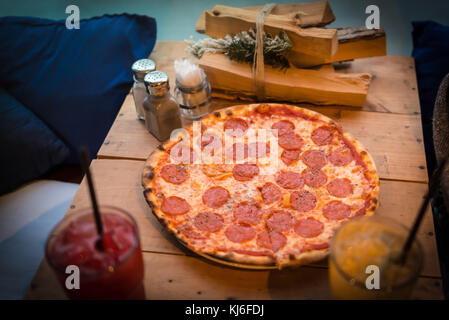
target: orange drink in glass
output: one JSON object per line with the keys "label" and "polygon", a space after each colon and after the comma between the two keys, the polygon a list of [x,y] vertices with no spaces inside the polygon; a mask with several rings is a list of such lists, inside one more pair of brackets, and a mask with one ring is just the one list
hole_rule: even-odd
{"label": "orange drink in glass", "polygon": [[344,224],[338,229],[331,242],[331,251],[329,261],[329,275],[331,287],[334,298],[339,299],[405,299],[409,298],[421,269],[423,256],[420,244],[415,240],[409,253],[405,264],[401,264],[399,260],[400,253],[408,235],[408,229],[391,219],[377,216],[371,216],[352,220]]}

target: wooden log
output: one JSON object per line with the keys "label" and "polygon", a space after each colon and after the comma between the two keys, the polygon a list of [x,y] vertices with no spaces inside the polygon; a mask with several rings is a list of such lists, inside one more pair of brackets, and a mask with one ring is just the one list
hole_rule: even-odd
{"label": "wooden log", "polygon": [[[319,1],[315,2],[311,2],[292,4],[278,4],[271,13],[275,15],[282,15],[290,17],[296,21],[296,25],[300,27],[322,27],[334,21],[335,17],[329,4],[328,1]],[[205,33],[206,26],[205,15],[206,11],[202,11],[197,21],[195,30],[200,33]],[[264,6],[251,6],[249,7],[244,7],[243,9],[259,12]]]}
{"label": "wooden log", "polygon": [[288,55],[289,61],[298,67],[307,67],[324,64],[361,58],[386,55],[386,35],[383,29],[375,30],[370,30],[365,27],[361,27],[359,28],[346,28],[338,29],[338,48],[334,56],[330,58],[322,58],[303,53],[291,51]]}
{"label": "wooden log", "polygon": [[[265,18],[264,25],[265,32],[275,35],[279,34],[281,31],[285,31],[289,37],[293,45],[292,51],[320,57],[324,59],[331,59],[337,50],[338,44],[337,29],[311,28],[301,28],[296,26],[296,22],[292,19],[288,19],[284,16],[278,15],[269,15]],[[258,13],[254,11],[218,5],[206,12],[206,34],[213,38],[223,38],[227,35],[234,35],[240,32],[255,28],[256,20]]]}
{"label": "wooden log", "polygon": [[[354,74],[339,74],[324,70],[300,69],[292,67],[283,71],[267,66],[265,70],[265,91],[266,99],[273,101],[306,102],[319,105],[334,105],[363,106],[365,101],[371,78],[368,73]],[[205,71],[213,89],[213,96],[221,98],[234,99],[256,100],[250,64],[232,61],[226,56],[222,54],[208,54],[203,55],[199,62],[200,67]]]}

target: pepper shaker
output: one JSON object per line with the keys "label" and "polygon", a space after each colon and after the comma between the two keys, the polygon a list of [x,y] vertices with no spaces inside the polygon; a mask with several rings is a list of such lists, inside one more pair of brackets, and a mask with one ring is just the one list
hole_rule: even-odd
{"label": "pepper shaker", "polygon": [[170,93],[169,80],[167,74],[162,71],[154,71],[147,74],[144,79],[148,94],[144,101],[143,105],[145,114],[145,123],[147,130],[155,136],[159,141],[163,141],[169,138],[172,131],[181,127],[181,123],[178,108],[178,104]]}
{"label": "pepper shaker", "polygon": [[132,88],[132,92],[134,100],[136,110],[137,118],[140,120],[144,120],[143,102],[146,97],[147,93],[146,88],[144,82],[144,78],[146,74],[155,70],[156,66],[154,61],[150,59],[140,59],[133,63],[132,68],[134,83]]}

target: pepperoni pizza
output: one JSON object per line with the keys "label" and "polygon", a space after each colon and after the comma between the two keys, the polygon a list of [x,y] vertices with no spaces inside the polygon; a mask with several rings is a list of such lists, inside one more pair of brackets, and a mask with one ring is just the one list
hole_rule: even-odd
{"label": "pepperoni pizza", "polygon": [[235,262],[248,266],[282,267],[307,263],[321,259],[328,254],[330,240],[336,230],[344,221],[359,216],[373,214],[378,204],[379,182],[374,162],[368,152],[354,139],[332,120],[318,113],[294,106],[279,104],[253,104],[236,106],[214,112],[202,119],[200,125],[188,127],[184,133],[172,138],[161,145],[150,156],[145,165],[142,180],[145,198],[159,221],[184,244],[193,251],[226,262]]}

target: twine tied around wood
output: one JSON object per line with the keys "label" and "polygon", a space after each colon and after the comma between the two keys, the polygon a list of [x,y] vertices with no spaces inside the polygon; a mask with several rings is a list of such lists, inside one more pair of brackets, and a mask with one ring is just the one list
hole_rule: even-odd
{"label": "twine tied around wood", "polygon": [[255,90],[256,95],[258,100],[265,100],[265,88],[264,65],[264,56],[263,39],[264,31],[263,29],[265,16],[269,14],[274,8],[277,5],[272,3],[270,4],[266,4],[259,12],[256,21],[256,42],[253,60],[252,72]]}

